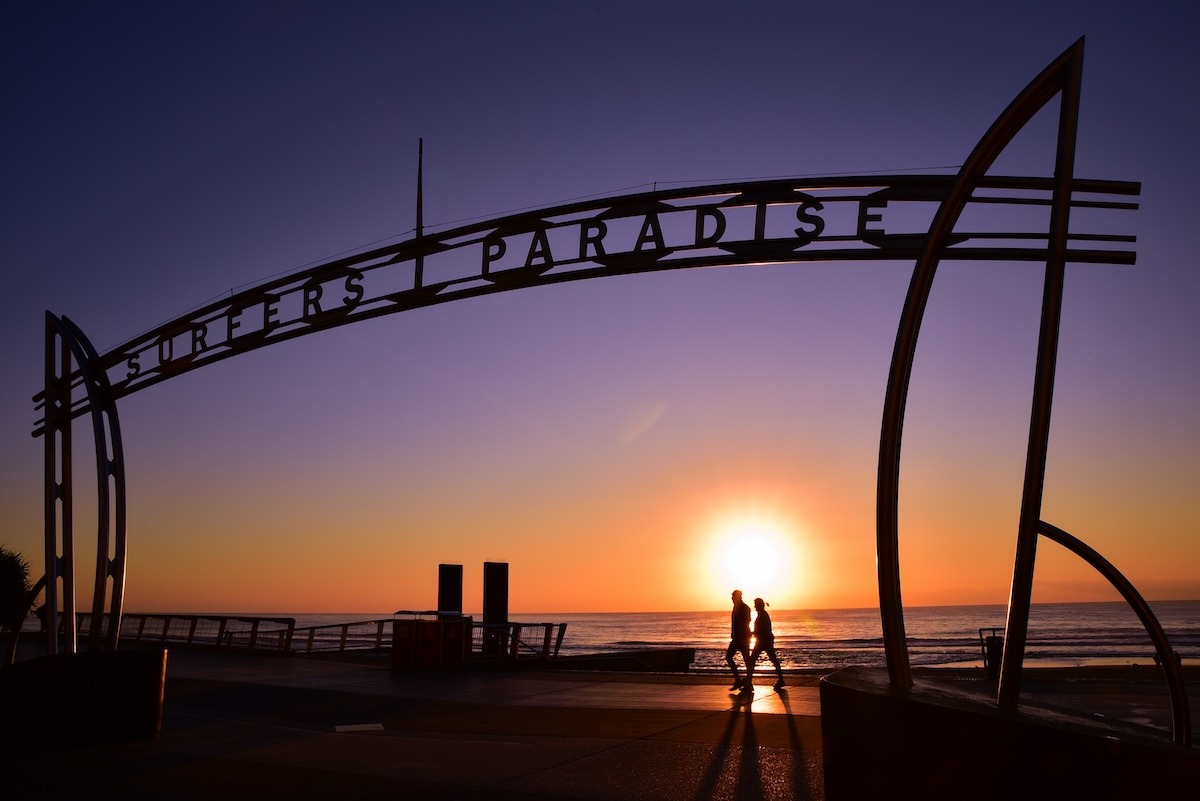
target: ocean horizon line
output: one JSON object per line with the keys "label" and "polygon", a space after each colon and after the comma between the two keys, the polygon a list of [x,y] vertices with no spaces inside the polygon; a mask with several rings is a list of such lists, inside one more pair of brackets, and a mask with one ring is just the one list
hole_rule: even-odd
{"label": "ocean horizon line", "polygon": [[[428,607],[399,609],[391,612],[384,611],[302,610],[274,611],[220,610],[184,611],[177,609],[169,611],[145,611],[138,609],[126,609],[125,614],[171,616],[203,615],[225,616],[289,617],[298,616],[389,616],[405,614],[432,614],[449,611]],[[528,611],[510,610],[507,614],[524,616],[581,615],[695,615],[728,613],[729,606],[714,609],[640,610]],[[878,605],[835,607],[776,607],[768,605],[772,612],[785,613],[810,613],[878,611]],[[905,605],[905,610],[967,609],[972,608],[1007,608],[1007,602],[983,603]],[[1033,602],[1032,607],[1052,607],[1090,605],[1129,606],[1123,599]],[[1200,603],[1200,598],[1156,598],[1146,599],[1148,604],[1165,603]],[[482,611],[465,610],[454,613],[478,617]]]}

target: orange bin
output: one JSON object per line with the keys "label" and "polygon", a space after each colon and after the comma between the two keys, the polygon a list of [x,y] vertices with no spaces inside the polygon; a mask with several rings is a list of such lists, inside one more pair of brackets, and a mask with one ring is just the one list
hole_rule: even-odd
{"label": "orange bin", "polygon": [[472,618],[459,615],[437,614],[431,618],[423,617],[424,613],[409,613],[415,616],[411,618],[393,617],[392,656],[391,663],[393,668],[426,670],[459,669],[463,667],[470,649]]}

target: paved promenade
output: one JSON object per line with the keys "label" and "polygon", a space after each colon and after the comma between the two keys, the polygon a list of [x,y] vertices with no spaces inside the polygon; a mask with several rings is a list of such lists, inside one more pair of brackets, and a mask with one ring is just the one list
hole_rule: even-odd
{"label": "paved promenade", "polygon": [[[776,693],[765,673],[754,695],[731,693],[723,675],[550,672],[475,669],[441,672],[392,671],[385,655],[348,661],[327,658],[271,657],[178,649],[170,653],[162,732],[158,740],[54,750],[32,744],[0,752],[0,786],[4,799],[290,799],[384,799],[534,801],[589,799],[608,801],[722,801],[823,799],[818,675],[788,675],[788,686]],[[1053,682],[1032,671],[1024,700],[1169,732],[1170,716],[1163,686],[1131,679],[1127,669],[1108,678],[1093,671],[1085,682],[1057,670]],[[1200,686],[1191,683],[1193,720],[1200,719]]]}
{"label": "paved promenade", "polygon": [[33,749],[21,754],[20,783],[12,799],[392,799],[534,801],[557,799],[701,800],[718,799],[818,799],[822,797],[817,677],[796,677],[779,693],[765,674],[754,696],[729,694],[727,677],[598,673],[479,671],[412,673],[392,671],[384,661],[354,663],[310,658],[266,658],[225,653],[171,652],[162,733],[157,741],[47,753]]}

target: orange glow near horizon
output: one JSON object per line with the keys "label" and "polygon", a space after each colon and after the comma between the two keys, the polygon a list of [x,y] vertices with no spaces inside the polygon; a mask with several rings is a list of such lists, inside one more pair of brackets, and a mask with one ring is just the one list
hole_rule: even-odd
{"label": "orange glow near horizon", "polygon": [[[515,615],[591,612],[727,611],[730,590],[741,588],[748,602],[761,596],[776,610],[876,607],[878,601],[874,561],[873,500],[869,481],[834,474],[830,458],[788,461],[742,454],[735,462],[701,459],[696,450],[639,464],[614,458],[612,469],[593,468],[596,479],[580,481],[587,465],[564,462],[544,472],[507,474],[476,488],[476,503],[462,503],[458,485],[444,486],[439,476],[385,501],[377,476],[395,474],[393,463],[329,472],[270,471],[270,458],[241,471],[205,476],[186,464],[158,464],[157,450],[145,446],[131,477],[139,489],[163,476],[168,491],[151,500],[140,490],[131,521],[126,610],[133,612],[317,613],[388,614],[399,609],[429,609],[436,603],[438,563],[464,565],[463,611],[480,612],[483,561],[505,561],[511,565],[509,610]],[[1015,511],[980,491],[951,493],[916,461],[909,507],[901,519],[901,569],[906,607],[1007,603]],[[1128,547],[1127,522],[1122,517],[1053,513],[1091,541],[1152,600],[1195,598],[1198,585],[1182,570],[1166,574],[1157,566],[1169,553],[1168,545]],[[1113,592],[1099,576],[1057,546],[1040,546],[1033,599],[1043,602],[1112,600]],[[90,599],[86,534],[77,531],[77,598]],[[1158,510],[1152,529],[1182,538],[1189,532],[1166,510]],[[76,518],[89,521],[95,511],[81,507]],[[37,555],[31,537],[23,552]]]}

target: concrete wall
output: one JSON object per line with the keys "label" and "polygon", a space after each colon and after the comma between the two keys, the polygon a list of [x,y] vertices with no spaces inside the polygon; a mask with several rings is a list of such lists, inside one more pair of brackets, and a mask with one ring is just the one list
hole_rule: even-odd
{"label": "concrete wall", "polygon": [[1200,750],[1182,748],[1129,731],[1064,714],[1023,708],[1015,715],[1000,714],[990,702],[989,686],[982,683],[974,690],[922,678],[910,692],[891,691],[885,670],[851,667],[825,678],[820,685],[825,794],[827,801],[889,798],[962,801],[990,801],[994,799],[1122,799],[1200,797]]}

